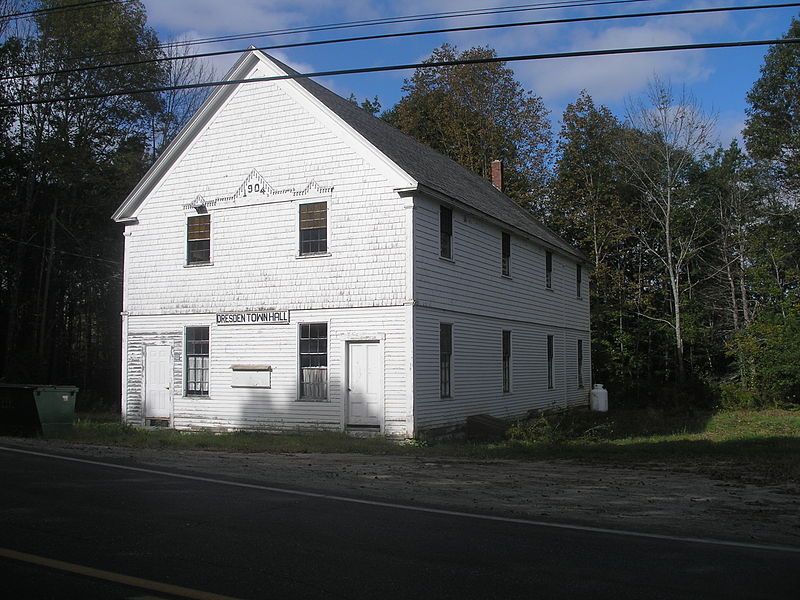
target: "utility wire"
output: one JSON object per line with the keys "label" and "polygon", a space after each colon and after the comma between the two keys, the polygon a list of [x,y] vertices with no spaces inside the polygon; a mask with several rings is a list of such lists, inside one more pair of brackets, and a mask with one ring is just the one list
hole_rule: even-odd
{"label": "utility wire", "polygon": [[249,78],[164,86],[97,93],[74,96],[62,96],[24,101],[1,103],[0,108],[4,108],[106,98],[111,97],[189,89],[193,89],[285,80],[408,70],[423,68],[433,68],[466,65],[543,60],[553,59],[621,55],[708,49],[737,48],[773,45],[800,44],[800,38],[780,38],[778,39],[756,40],[637,47],[533,54],[423,62],[332,70]]}
{"label": "utility wire", "polygon": [[[363,36],[281,44],[259,47],[261,51],[290,48],[315,46],[439,34],[533,26],[554,25],[669,16],[691,15],[798,7],[800,3],[796,1],[764,5],[730,6],[656,11],[622,14],[561,18],[545,20],[483,25],[476,25],[425,30],[377,34]],[[147,59],[141,59],[115,63],[44,71],[0,77],[0,81],[19,79],[29,77],[41,77],[99,70],[103,69],[199,58],[238,54],[245,52],[248,48],[233,49],[176,56],[164,56]]]}
{"label": "utility wire", "polygon": [[[509,12],[524,12],[557,9],[564,9],[648,2],[656,0],[556,0],[509,7],[498,7],[490,9],[474,9],[470,11],[459,11],[421,14],[360,21],[343,22],[289,29],[275,30],[206,38],[198,40],[176,41],[152,46],[148,49],[155,50],[201,44],[216,43],[265,37],[274,37],[339,29],[357,28],[400,23],[501,14]],[[122,55],[138,52],[141,48],[105,52],[79,56],[73,56],[63,60],[71,61]],[[31,66],[37,63],[15,63],[9,66]]]}
{"label": "utility wire", "polygon": [[2,15],[0,15],[0,21],[9,20],[13,20],[30,18],[49,13],[68,11],[79,9],[91,8],[98,5],[109,4],[122,4],[127,3],[131,0],[93,0],[54,7],[44,8]]}

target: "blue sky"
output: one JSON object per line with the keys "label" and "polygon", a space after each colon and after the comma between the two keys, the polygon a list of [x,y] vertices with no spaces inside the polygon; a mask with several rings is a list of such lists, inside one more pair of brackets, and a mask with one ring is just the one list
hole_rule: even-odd
{"label": "blue sky", "polygon": [[[744,12],[625,20],[591,23],[514,28],[333,45],[276,51],[275,55],[302,71],[347,68],[420,61],[445,41],[463,48],[487,44],[503,55],[624,47],[776,38],[784,35],[798,7]],[[555,130],[564,108],[582,89],[623,117],[626,98],[641,95],[654,73],[692,92],[710,112],[717,113],[719,141],[724,144],[738,136],[745,121],[746,93],[758,77],[766,47],[566,59],[509,64],[525,87],[544,98]],[[541,4],[544,0],[344,0],[144,0],[151,23],[163,39],[206,37],[318,25],[338,22],[471,9]],[[196,47],[206,49],[231,49],[280,43],[394,31],[592,15],[703,7],[768,4],[763,0],[644,0],[626,5],[525,11],[501,15],[458,18],[329,32],[263,38]],[[345,97],[354,92],[359,98],[377,95],[385,109],[401,98],[403,81],[410,71],[325,78],[320,82]],[[236,57],[221,57],[212,61],[221,76]]]}

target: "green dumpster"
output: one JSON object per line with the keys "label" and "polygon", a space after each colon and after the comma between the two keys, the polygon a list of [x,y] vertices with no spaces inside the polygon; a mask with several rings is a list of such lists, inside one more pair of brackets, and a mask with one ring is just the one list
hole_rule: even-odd
{"label": "green dumpster", "polygon": [[69,431],[72,427],[76,396],[79,388],[73,386],[22,384],[0,384],[0,433],[7,435],[42,435],[46,437]]}

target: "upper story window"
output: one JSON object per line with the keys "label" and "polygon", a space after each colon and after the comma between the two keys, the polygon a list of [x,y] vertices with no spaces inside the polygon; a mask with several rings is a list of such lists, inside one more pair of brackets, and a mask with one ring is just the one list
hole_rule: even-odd
{"label": "upper story window", "polygon": [[453,218],[452,209],[442,205],[440,208],[440,256],[448,259],[452,259],[453,255],[452,241],[453,229]]}
{"label": "upper story window", "polygon": [[185,348],[186,360],[185,383],[185,392],[187,396],[209,396],[209,327],[187,327],[185,331]]}
{"label": "upper story window", "polygon": [[300,248],[300,255],[306,255],[323,254],[327,253],[327,201],[301,204],[299,204],[299,228],[300,236],[299,240]]}
{"label": "upper story window", "polygon": [[504,393],[509,393],[511,390],[511,331],[505,330],[502,333],[502,368],[503,390]]}
{"label": "upper story window", "polygon": [[511,238],[510,234],[506,232],[502,232],[502,249],[501,272],[503,276],[510,276],[510,266],[511,244]]}
{"label": "upper story window", "polygon": [[300,399],[310,401],[322,401],[327,400],[328,337],[328,323],[306,323],[300,325],[299,355],[300,361]]}
{"label": "upper story window", "polygon": [[446,323],[440,323],[440,339],[439,343],[440,351],[440,397],[445,398],[451,397],[452,365],[452,324]]}
{"label": "upper story window", "polygon": [[577,298],[582,298],[582,265],[578,264],[576,266],[576,292]]}
{"label": "upper story window", "polygon": [[211,219],[209,214],[204,215],[190,216],[187,223],[187,264],[210,264]]}
{"label": "upper story window", "polygon": [[552,281],[553,263],[553,259],[552,252],[546,251],[545,255],[546,261],[546,288],[552,289]]}

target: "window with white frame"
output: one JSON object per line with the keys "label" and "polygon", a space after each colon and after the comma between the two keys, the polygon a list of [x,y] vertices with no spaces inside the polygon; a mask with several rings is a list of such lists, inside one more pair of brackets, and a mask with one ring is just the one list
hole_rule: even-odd
{"label": "window with white frame", "polygon": [[187,396],[209,396],[209,360],[210,356],[209,327],[187,327],[185,331],[185,351],[186,359],[185,382],[185,392]]}
{"label": "window with white frame", "polygon": [[327,254],[327,239],[328,235],[327,218],[327,202],[323,201],[321,202],[305,203],[299,205],[299,254],[302,256],[323,254]]}
{"label": "window with white frame", "polygon": [[204,215],[190,216],[187,221],[187,256],[186,261],[188,265],[201,264],[210,264],[211,219],[209,214]]}
{"label": "window with white frame", "polygon": [[328,323],[305,323],[300,325],[299,350],[300,372],[300,399],[310,401],[326,401],[328,397],[328,380],[327,376],[328,360]]}
{"label": "window with white frame", "polygon": [[453,259],[452,237],[453,239],[453,216],[452,209],[441,204],[440,209],[440,256],[444,258]]}
{"label": "window with white frame", "polygon": [[502,333],[502,370],[503,392],[508,394],[511,390],[511,331],[505,330]]}
{"label": "window with white frame", "polygon": [[445,398],[451,397],[452,391],[452,324],[446,323],[440,323],[440,338],[439,342],[440,356],[440,397]]}
{"label": "window with white frame", "polygon": [[554,389],[554,335],[547,335],[547,379],[548,389]]}

